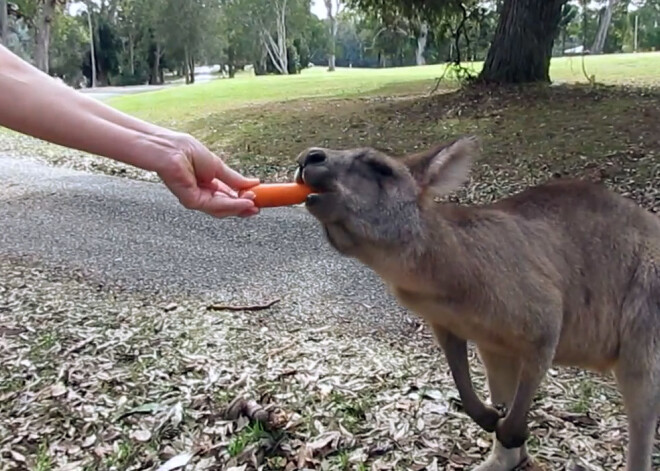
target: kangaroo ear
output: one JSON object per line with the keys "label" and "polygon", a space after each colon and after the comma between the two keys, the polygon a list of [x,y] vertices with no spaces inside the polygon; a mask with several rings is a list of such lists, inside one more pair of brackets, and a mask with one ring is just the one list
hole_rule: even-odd
{"label": "kangaroo ear", "polygon": [[408,157],[406,162],[411,173],[418,183],[424,189],[429,190],[439,195],[443,195],[459,189],[468,180],[472,161],[479,157],[479,142],[476,137],[472,136],[456,140],[448,145],[439,146],[424,153]]}

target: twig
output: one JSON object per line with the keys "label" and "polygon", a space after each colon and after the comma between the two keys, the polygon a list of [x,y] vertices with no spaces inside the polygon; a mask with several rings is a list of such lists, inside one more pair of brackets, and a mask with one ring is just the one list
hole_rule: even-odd
{"label": "twig", "polygon": [[80,350],[84,347],[98,338],[98,336],[92,336],[76,344],[71,347],[66,351],[63,354],[65,357]]}
{"label": "twig", "polygon": [[269,352],[268,352],[267,356],[270,357],[276,355],[285,351],[289,349],[295,345],[295,342],[290,342],[285,345],[274,349]]}
{"label": "twig", "polygon": [[234,311],[255,311],[268,309],[281,300],[280,298],[276,298],[276,299],[264,304],[236,306],[221,304],[212,304],[207,307],[208,310],[219,311],[225,310]]}
{"label": "twig", "polygon": [[436,78],[436,80],[435,84],[433,88],[430,92],[429,95],[433,95],[437,90],[439,87],[441,82],[444,78],[448,70],[449,70],[450,64],[447,64],[443,73],[440,77]]}

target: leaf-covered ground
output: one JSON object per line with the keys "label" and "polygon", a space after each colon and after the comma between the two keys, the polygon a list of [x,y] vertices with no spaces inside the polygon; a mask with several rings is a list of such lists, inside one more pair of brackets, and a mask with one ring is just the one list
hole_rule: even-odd
{"label": "leaf-covered ground", "polygon": [[[167,464],[188,463],[188,470],[259,469],[386,469],[468,470],[487,453],[490,438],[474,426],[461,412],[446,365],[424,328],[403,340],[359,336],[335,326],[315,327],[292,314],[294,307],[281,302],[260,312],[213,309],[199,301],[137,298],[88,285],[81,276],[56,267],[42,268],[27,260],[0,260],[0,377],[0,461],[3,469],[53,470],[58,469],[113,470],[170,469]],[[591,470],[614,470],[621,465],[626,433],[618,395],[609,380],[570,370],[552,370],[538,397],[531,416],[533,435],[530,446],[546,469],[561,470],[574,461]],[[476,383],[483,389],[483,372],[473,356]]]}
{"label": "leaf-covered ground", "polygon": [[[263,311],[209,310],[202,300],[137,298],[88,284],[82,275],[25,260],[1,259],[0,270],[0,469],[117,469],[168,469],[175,464],[190,463],[186,469],[389,469],[468,470],[486,456],[490,440],[461,413],[447,367],[424,327],[404,338],[363,337],[335,326],[323,326],[323,312],[312,322],[295,316],[295,307],[282,301]],[[289,180],[295,154],[310,144],[343,147],[371,145],[401,154],[470,132],[483,137],[484,158],[477,166],[472,183],[456,197],[465,202],[493,199],[546,179],[566,175],[600,179],[653,211],[659,210],[660,90],[554,86],[547,89],[444,91],[431,97],[418,89],[395,97],[308,99],[227,109],[185,123],[185,127],[243,171],[270,180]],[[589,470],[620,470],[627,438],[620,400],[612,379],[570,369],[556,369],[549,374],[531,414],[532,451],[546,470],[564,470],[574,462]],[[122,165],[3,132],[0,136],[1,151],[60,165],[135,178],[155,177]],[[484,391],[480,364],[472,357],[477,385]],[[265,426],[253,417],[268,419]]]}

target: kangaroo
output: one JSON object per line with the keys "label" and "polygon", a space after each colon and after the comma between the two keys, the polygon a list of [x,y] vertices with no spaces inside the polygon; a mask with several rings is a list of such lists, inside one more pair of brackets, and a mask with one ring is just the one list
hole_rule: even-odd
{"label": "kangaroo", "polygon": [[[532,459],[527,452],[528,414],[534,395],[551,365],[572,366],[603,373],[612,371],[622,395],[629,429],[626,471],[651,471],[653,439],[660,408],[660,218],[600,184],[576,180],[553,180],[490,204],[468,206],[444,202],[440,198],[459,188],[469,178],[472,162],[481,155],[479,139],[469,136],[414,154],[396,158],[372,148],[341,150],[313,147],[302,152],[297,159],[296,180],[313,188],[305,203],[306,210],[319,221],[330,245],[340,254],[357,259],[380,276],[401,305],[422,319],[430,328],[446,358],[466,414],[494,438],[489,455],[474,471],[509,471]],[[491,404],[484,403],[474,391],[467,356],[467,341],[474,343],[485,370]]]}

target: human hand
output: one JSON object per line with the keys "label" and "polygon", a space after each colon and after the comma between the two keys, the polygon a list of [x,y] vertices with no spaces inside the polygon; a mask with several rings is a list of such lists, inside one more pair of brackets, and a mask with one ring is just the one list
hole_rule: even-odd
{"label": "human hand", "polygon": [[169,150],[156,171],[167,187],[179,200],[182,205],[188,209],[195,209],[220,218],[231,216],[246,217],[256,215],[259,211],[253,201],[255,195],[247,189],[259,184],[259,178],[246,178],[231,168],[196,139],[187,134],[168,132],[158,136],[167,141]]}

